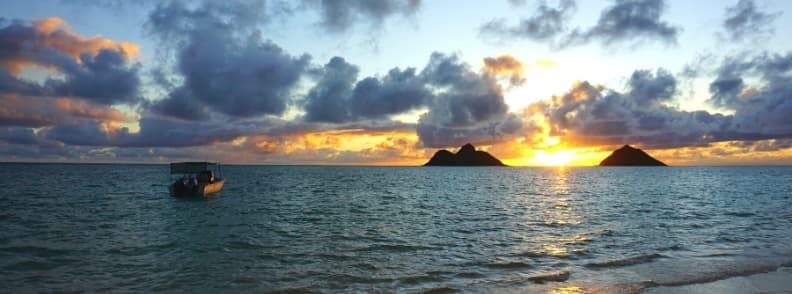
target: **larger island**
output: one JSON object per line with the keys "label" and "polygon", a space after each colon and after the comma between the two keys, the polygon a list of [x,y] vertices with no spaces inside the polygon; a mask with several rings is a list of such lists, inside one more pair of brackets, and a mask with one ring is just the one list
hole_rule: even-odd
{"label": "larger island", "polygon": [[475,148],[472,144],[468,143],[461,147],[461,148],[457,153],[453,153],[444,149],[437,151],[434,155],[424,166],[506,166],[502,162],[493,156],[486,152],[477,150]]}

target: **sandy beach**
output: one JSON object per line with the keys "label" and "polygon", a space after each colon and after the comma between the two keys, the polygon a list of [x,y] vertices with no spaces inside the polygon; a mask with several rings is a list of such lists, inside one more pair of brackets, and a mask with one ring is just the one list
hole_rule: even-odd
{"label": "sandy beach", "polygon": [[786,267],[774,271],[744,276],[739,276],[711,282],[697,284],[674,286],[664,286],[645,288],[642,293],[662,294],[671,293],[719,293],[723,294],[736,293],[792,293],[792,268]]}

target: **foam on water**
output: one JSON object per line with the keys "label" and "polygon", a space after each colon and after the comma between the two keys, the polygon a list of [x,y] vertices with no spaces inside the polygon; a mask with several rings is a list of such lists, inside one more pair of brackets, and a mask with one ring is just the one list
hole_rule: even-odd
{"label": "foam on water", "polygon": [[4,164],[0,170],[0,271],[0,284],[12,292],[61,291],[166,291],[173,292],[272,291],[279,292],[353,291],[372,292],[396,289],[409,292],[498,291],[637,291],[659,286],[684,285],[767,271],[792,265],[792,184],[792,167],[644,168],[415,168],[228,166],[223,169],[229,180],[222,194],[206,199],[180,199],[167,196],[167,165],[92,165]]}

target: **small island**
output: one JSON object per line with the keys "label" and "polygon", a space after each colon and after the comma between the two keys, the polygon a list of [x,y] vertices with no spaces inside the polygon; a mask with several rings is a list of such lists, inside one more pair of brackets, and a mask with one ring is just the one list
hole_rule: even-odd
{"label": "small island", "polygon": [[625,144],[624,146],[614,151],[606,158],[600,162],[599,166],[667,166],[667,165],[649,155],[641,149],[635,148]]}
{"label": "small island", "polygon": [[475,148],[472,144],[468,143],[461,147],[461,148],[456,154],[446,150],[439,150],[434,155],[424,166],[507,166],[498,159],[486,152],[477,150]]}

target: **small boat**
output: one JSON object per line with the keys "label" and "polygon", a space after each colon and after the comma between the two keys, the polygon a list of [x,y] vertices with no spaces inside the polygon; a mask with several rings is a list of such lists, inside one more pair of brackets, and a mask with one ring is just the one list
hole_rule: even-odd
{"label": "small boat", "polygon": [[[170,172],[172,184],[169,187],[170,194],[177,197],[188,196],[206,196],[221,191],[225,181],[222,177],[222,171],[219,163],[207,162],[181,162],[170,164]],[[174,181],[174,175],[178,177]]]}

